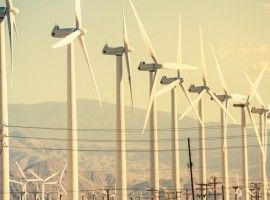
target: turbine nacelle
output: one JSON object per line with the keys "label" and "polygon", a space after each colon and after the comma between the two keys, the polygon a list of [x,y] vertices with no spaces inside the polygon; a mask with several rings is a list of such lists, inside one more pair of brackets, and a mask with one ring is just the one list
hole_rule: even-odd
{"label": "turbine nacelle", "polygon": [[[214,93],[214,94],[218,99],[219,101],[223,102],[227,100],[233,98],[229,95],[225,95],[227,94],[222,95],[218,95]],[[213,100],[212,96],[211,99],[212,100]]]}
{"label": "turbine nacelle", "polygon": [[121,47],[109,47],[108,44],[106,44],[103,49],[102,52],[104,55],[109,55],[122,56],[125,52],[125,48]]}
{"label": "turbine nacelle", "polygon": [[70,28],[60,28],[59,25],[55,25],[51,33],[51,36],[55,38],[64,38],[74,32],[78,30],[80,30],[80,34],[82,35],[86,34],[86,30],[82,29]]}
{"label": "turbine nacelle", "polygon": [[165,76],[164,75],[161,79],[160,83],[164,85],[167,85],[177,80],[180,80],[180,83],[184,82],[183,81],[183,79],[179,77],[171,77],[169,78]]}
{"label": "turbine nacelle", "polygon": [[154,72],[158,69],[162,67],[162,65],[153,63],[148,63],[150,64],[143,62],[145,61],[141,62],[140,63],[138,67],[138,70],[143,71]]}
{"label": "turbine nacelle", "polygon": [[191,85],[189,89],[189,92],[192,93],[198,93],[198,94],[202,92],[203,90],[207,90],[211,89],[207,86],[199,86]]}
{"label": "turbine nacelle", "polygon": [[237,104],[233,104],[234,107],[238,107],[243,108],[251,104],[249,103],[241,103]]}
{"label": "turbine nacelle", "polygon": [[1,21],[5,18],[7,9],[5,8],[7,7],[0,7],[0,19]]}
{"label": "turbine nacelle", "polygon": [[251,111],[252,113],[261,114],[265,113],[269,111],[268,109],[260,108],[252,107]]}

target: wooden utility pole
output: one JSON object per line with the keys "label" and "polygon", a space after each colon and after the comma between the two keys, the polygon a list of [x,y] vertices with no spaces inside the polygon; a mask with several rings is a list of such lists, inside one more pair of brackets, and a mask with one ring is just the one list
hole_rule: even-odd
{"label": "wooden utility pole", "polygon": [[233,186],[234,192],[234,200],[237,200],[238,198],[237,191],[239,188],[239,186]]}
{"label": "wooden utility pole", "polygon": [[208,183],[213,185],[213,193],[212,194],[210,193],[209,195],[213,195],[214,196],[214,200],[217,200],[217,195],[221,195],[222,194],[217,194],[217,185],[220,184],[221,184],[221,182],[217,182],[217,177],[213,176],[215,177],[211,177],[213,180],[213,182],[210,182]]}
{"label": "wooden utility pole", "polygon": [[188,138],[188,145],[189,157],[189,161],[188,166],[190,170],[191,185],[192,195],[192,200],[195,200],[195,193],[194,189],[193,176],[193,168],[192,170],[193,166],[191,152],[190,138]]}
{"label": "wooden utility pole", "polygon": [[[201,200],[203,200],[205,198],[207,200],[208,192],[208,186],[212,185],[208,183],[209,184],[201,183],[197,183],[195,184],[199,186],[199,188],[195,188],[200,191],[200,195],[197,196],[201,198]],[[205,194],[204,192],[205,190]]]}

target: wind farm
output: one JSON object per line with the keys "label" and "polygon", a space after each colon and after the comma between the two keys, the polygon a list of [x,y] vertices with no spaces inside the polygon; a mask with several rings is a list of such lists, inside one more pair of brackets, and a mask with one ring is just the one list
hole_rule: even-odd
{"label": "wind farm", "polygon": [[6,0],[0,3],[0,131],[0,200],[169,200],[270,200],[269,175],[270,171],[268,125],[270,121],[269,65],[270,51],[269,28],[267,24],[270,4],[252,0],[243,7],[241,3],[222,1],[214,3],[210,0],[204,2],[180,1],[165,2],[160,0],[138,1],[128,0],[106,1],[60,0],[55,2]]}

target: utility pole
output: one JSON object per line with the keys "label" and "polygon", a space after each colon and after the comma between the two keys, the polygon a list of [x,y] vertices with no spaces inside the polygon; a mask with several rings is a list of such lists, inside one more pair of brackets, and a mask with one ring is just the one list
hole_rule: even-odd
{"label": "utility pole", "polygon": [[[207,200],[208,192],[208,186],[212,185],[208,183],[209,184],[201,183],[200,183],[195,184],[199,186],[199,188],[195,188],[200,191],[200,194],[197,196],[201,198],[201,200],[206,199]],[[205,190],[205,194],[204,192]]]}
{"label": "utility pole", "polygon": [[189,193],[189,190],[191,190],[187,188],[183,190],[185,190],[185,199],[188,200],[189,200],[189,196],[192,196],[192,193]]}
{"label": "utility pole", "polygon": [[258,182],[253,182],[251,183],[251,187],[254,191],[255,189],[255,200],[259,200],[261,198],[259,197],[263,197],[260,195],[261,186],[262,188],[262,183]]}
{"label": "utility pole", "polygon": [[217,182],[217,177],[213,176],[215,177],[209,177],[213,179],[213,182],[210,182],[208,183],[213,185],[213,194],[209,194],[212,195],[214,196],[214,200],[217,200],[217,195],[221,195],[222,194],[217,194],[217,185],[220,184],[221,184],[221,182]]}
{"label": "utility pole", "polygon": [[233,186],[234,192],[234,200],[237,200],[238,199],[238,195],[237,192],[240,187],[238,186]]}
{"label": "utility pole", "polygon": [[192,159],[191,151],[190,138],[188,138],[188,145],[189,157],[189,161],[188,166],[190,170],[191,185],[192,195],[192,200],[195,200],[195,193],[194,189],[193,176],[193,168],[192,170],[193,166]]}

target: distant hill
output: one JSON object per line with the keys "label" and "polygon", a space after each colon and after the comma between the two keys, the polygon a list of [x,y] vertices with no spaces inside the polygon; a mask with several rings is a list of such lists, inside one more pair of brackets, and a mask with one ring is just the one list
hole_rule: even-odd
{"label": "distant hill", "polygon": [[[114,130],[115,126],[115,105],[104,102],[102,108],[100,108],[97,101],[81,99],[77,101],[78,109],[78,128],[83,130],[78,131],[79,141],[80,182],[81,188],[89,188],[89,182],[95,187],[100,187],[100,185],[114,185],[115,181],[115,155],[113,150],[115,149],[115,134]],[[66,162],[66,131],[64,130],[14,127],[10,129],[11,140],[10,138],[11,174],[12,179],[18,179],[19,175],[18,171],[15,165],[15,161],[18,161],[24,169],[32,169],[37,172],[40,176],[46,177],[53,173],[61,170]],[[148,185],[149,175],[149,141],[149,135],[147,131],[143,136],[140,132],[145,115],[145,110],[134,108],[134,127],[131,114],[131,108],[126,107],[127,149],[132,151],[127,153],[128,183],[130,187],[144,187]],[[48,102],[47,103],[33,104],[28,105],[22,104],[14,104],[9,106],[9,118],[11,126],[26,126],[60,128],[66,127],[66,103]],[[192,138],[192,150],[195,174],[196,177],[198,170],[198,138],[197,121],[191,118],[185,118],[179,125],[180,147],[181,173],[182,183],[185,184],[188,179],[187,158],[187,137]],[[171,169],[170,162],[170,114],[165,112],[158,112],[158,121],[159,131],[160,161],[160,178],[166,186],[169,184]],[[206,142],[206,148],[214,148],[207,151],[207,162],[209,175],[220,175],[220,162],[221,149],[215,149],[222,146],[220,139],[219,124],[214,123],[210,123],[206,125],[206,134],[209,139]],[[229,150],[230,162],[230,176],[235,179],[235,174],[241,175],[241,152],[239,148],[233,148]],[[250,148],[249,152],[250,174],[253,178],[259,178],[258,163],[258,148]],[[241,137],[228,140],[229,147],[241,146]],[[231,128],[228,132],[228,136],[239,136],[240,132],[239,128]],[[248,137],[249,144],[256,144],[256,137]],[[145,152],[134,152],[134,150],[145,150]],[[25,137],[35,137],[40,139],[30,139]],[[249,131],[250,136],[255,134]]]}

